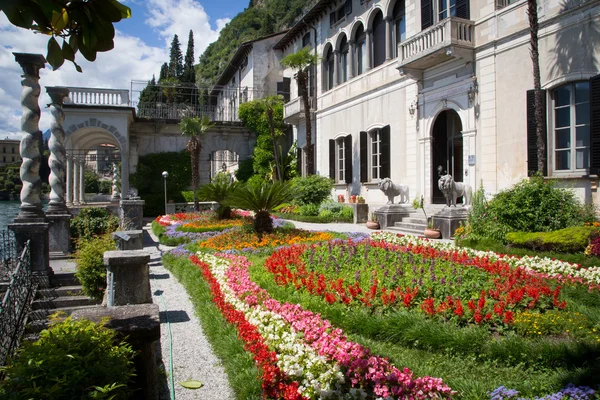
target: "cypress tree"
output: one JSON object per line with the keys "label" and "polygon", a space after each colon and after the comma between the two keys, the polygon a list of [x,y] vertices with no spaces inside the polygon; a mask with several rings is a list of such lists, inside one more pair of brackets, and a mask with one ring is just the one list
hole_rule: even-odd
{"label": "cypress tree", "polygon": [[170,51],[170,59],[168,67],[168,77],[176,78],[177,79],[181,79],[183,72],[183,58],[180,46],[180,43],[177,34],[175,34],[172,41]]}
{"label": "cypress tree", "polygon": [[168,76],[168,72],[169,68],[167,63],[166,62],[162,64],[159,76],[159,82],[167,78]]}
{"label": "cypress tree", "polygon": [[190,29],[184,64],[182,82],[195,83],[194,55],[194,44],[193,33]]}

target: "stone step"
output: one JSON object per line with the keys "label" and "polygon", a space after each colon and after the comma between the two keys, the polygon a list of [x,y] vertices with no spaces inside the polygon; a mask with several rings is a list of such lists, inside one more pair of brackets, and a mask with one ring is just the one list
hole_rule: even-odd
{"label": "stone step", "polygon": [[62,286],[51,288],[38,290],[37,294],[37,298],[46,300],[55,298],[59,297],[74,296],[82,296],[83,294],[81,285],[71,285],[69,286]]}
{"label": "stone step", "polygon": [[407,234],[422,237],[423,235],[424,229],[414,229],[402,227],[394,226],[392,226],[387,228],[389,230],[394,232],[395,233]]}
{"label": "stone step", "polygon": [[68,315],[75,311],[88,308],[97,306],[101,302],[96,302],[96,303],[88,305],[70,306],[52,309],[39,309],[31,311],[28,316],[28,320],[32,323],[35,321],[40,321],[44,320],[47,321],[48,317],[53,314],[57,312],[63,312]]}
{"label": "stone step", "polygon": [[76,278],[74,273],[70,272],[68,273],[58,273],[54,274],[51,278],[51,283],[52,287],[73,286],[80,285],[80,281]]}
{"label": "stone step", "polygon": [[62,296],[52,299],[41,299],[35,300],[32,304],[32,310],[37,310],[46,309],[50,310],[68,307],[86,306],[91,305],[100,304],[102,300],[93,300],[86,296]]}
{"label": "stone step", "polygon": [[420,231],[422,234],[423,232],[427,226],[426,224],[416,223],[402,222],[398,222],[394,224],[394,228],[406,229],[414,231]]}
{"label": "stone step", "polygon": [[403,218],[401,222],[405,223],[420,224],[427,225],[427,221],[424,217],[422,218],[413,218],[407,217],[409,218]]}

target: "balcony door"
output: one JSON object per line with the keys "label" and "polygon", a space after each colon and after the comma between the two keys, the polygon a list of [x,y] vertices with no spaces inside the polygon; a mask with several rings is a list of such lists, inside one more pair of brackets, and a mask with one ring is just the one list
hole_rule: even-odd
{"label": "balcony door", "polygon": [[432,147],[432,162],[431,166],[432,174],[431,178],[433,190],[432,197],[432,203],[437,204],[445,204],[445,199],[438,187],[439,171],[443,174],[451,174],[456,182],[463,182],[463,149],[462,126],[459,115],[453,110],[445,110],[439,114],[435,121],[433,128],[431,145]]}

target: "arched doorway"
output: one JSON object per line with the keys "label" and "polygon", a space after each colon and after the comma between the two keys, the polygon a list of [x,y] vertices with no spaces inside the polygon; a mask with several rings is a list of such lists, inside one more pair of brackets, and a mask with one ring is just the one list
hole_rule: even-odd
{"label": "arched doorway", "polygon": [[433,126],[432,137],[432,178],[431,176],[433,189],[432,198],[432,203],[437,204],[445,204],[446,200],[438,187],[438,181],[440,174],[451,174],[456,182],[463,182],[463,149],[462,124],[459,115],[453,110],[443,110],[437,117]]}

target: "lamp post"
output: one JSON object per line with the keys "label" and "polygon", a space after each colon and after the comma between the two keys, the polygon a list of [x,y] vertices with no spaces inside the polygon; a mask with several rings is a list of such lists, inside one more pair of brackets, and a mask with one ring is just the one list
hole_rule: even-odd
{"label": "lamp post", "polygon": [[164,171],[163,170],[162,175],[164,179],[164,187],[165,205],[165,217],[167,214],[167,189],[166,182],[168,175],[169,175],[167,171]]}

